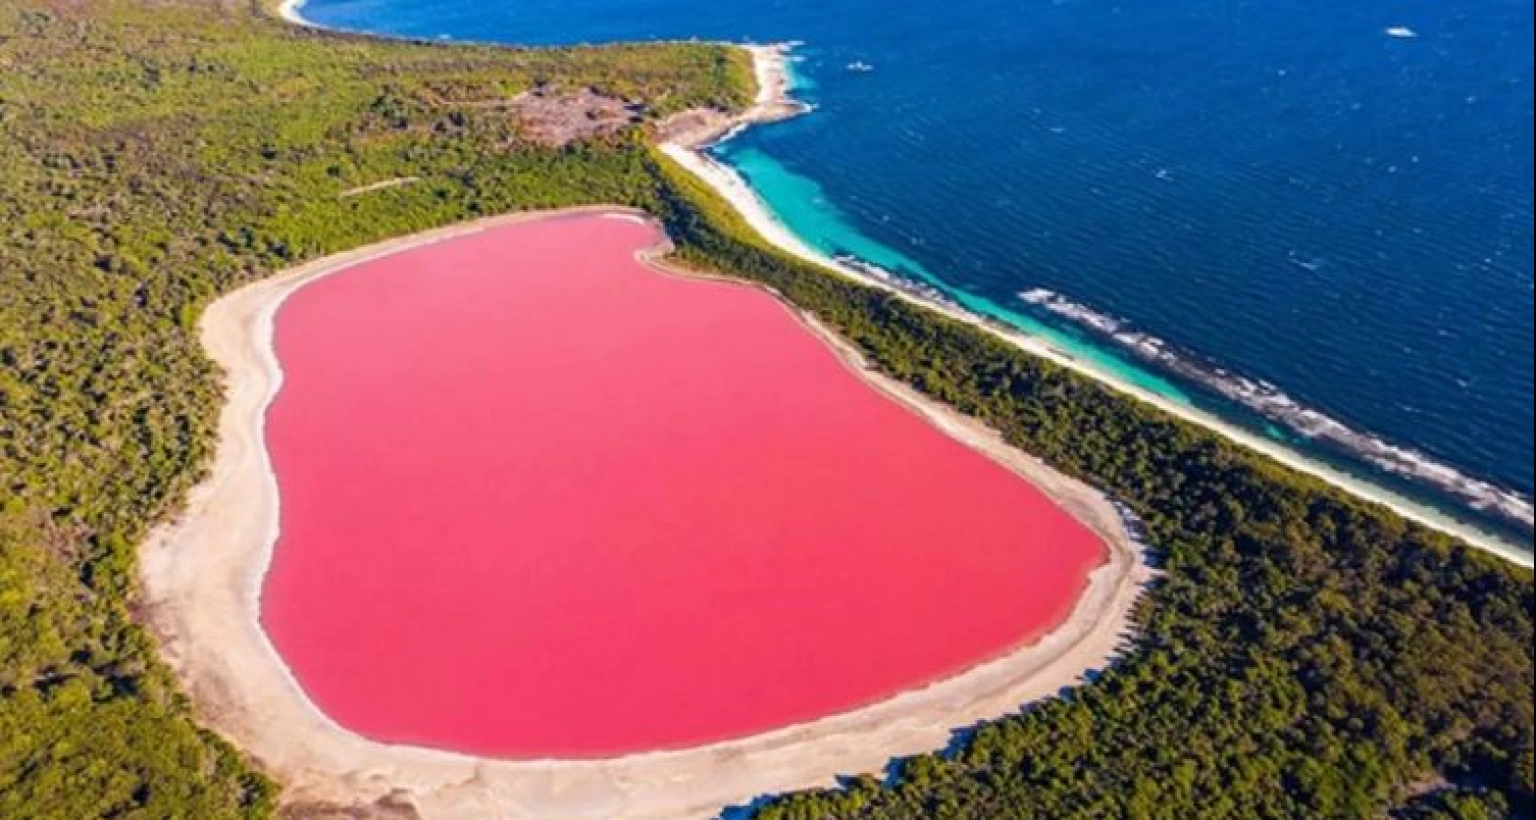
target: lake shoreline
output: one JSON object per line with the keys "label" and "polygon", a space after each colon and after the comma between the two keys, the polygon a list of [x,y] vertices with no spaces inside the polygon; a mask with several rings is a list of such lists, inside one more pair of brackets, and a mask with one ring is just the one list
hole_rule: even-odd
{"label": "lake shoreline", "polygon": [[[489,814],[587,820],[711,820],[724,808],[761,795],[831,785],[840,773],[879,771],[891,758],[941,749],[956,728],[1014,713],[1022,705],[1057,694],[1111,663],[1125,649],[1136,601],[1154,576],[1119,509],[1103,495],[1005,444],[997,433],[868,368],[851,348],[793,307],[786,305],[866,383],[1030,482],[1106,541],[1105,562],[1091,574],[1067,619],[1030,644],[953,677],[895,695],[872,706],[746,738],[694,748],[595,760],[499,760],[368,740],[334,723],[312,703],[273,646],[260,623],[262,585],[278,534],[280,497],[263,436],[265,413],[283,378],[272,347],[273,317],[286,296],[310,281],[386,255],[528,220],[602,214],[643,215],[626,209],[594,207],[506,215],[399,238],[311,262],[243,288],[209,305],[200,324],[204,347],[226,372],[228,402],[220,414],[217,454],[206,479],[194,489],[182,518],[157,530],[141,550],[140,577],[146,622],[203,721],[237,745],[286,786],[285,801],[356,807],[406,800],[425,818],[480,818]],[[638,254],[658,274],[692,275],[691,271],[657,262],[666,244]]]}

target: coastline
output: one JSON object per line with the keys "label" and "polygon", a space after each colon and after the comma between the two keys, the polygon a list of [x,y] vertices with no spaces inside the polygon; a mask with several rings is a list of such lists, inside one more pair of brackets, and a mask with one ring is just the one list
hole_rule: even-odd
{"label": "coastline", "polygon": [[275,7],[275,13],[283,20],[292,24],[304,27],[317,27],[301,16],[300,10],[307,0],[281,0]]}
{"label": "coastline", "polygon": [[795,45],[791,42],[766,45],[748,44],[727,44],[745,51],[751,56],[756,90],[752,104],[743,112],[733,115],[714,110],[704,109],[685,112],[672,116],[657,127],[662,147],[675,146],[693,152],[701,152],[732,137],[751,126],[789,119],[811,111],[811,107],[792,98],[792,76],[788,58]]}
{"label": "coastline", "polygon": [[[1104,540],[1107,553],[1065,620],[1039,639],[957,675],[859,709],[755,736],[689,749],[594,760],[506,761],[368,740],[335,724],[310,701],[259,625],[261,585],[277,538],[279,494],[263,439],[264,414],[283,379],[272,345],[273,317],[286,296],[315,279],[389,254],[519,222],[576,214],[644,217],[622,208],[591,207],[493,217],[387,241],[306,264],[231,292],[208,307],[199,324],[205,350],[227,373],[227,402],[220,413],[217,453],[207,478],[194,489],[182,518],[157,529],[141,550],[140,571],[146,621],[205,724],[225,735],[286,786],[285,802],[363,811],[409,805],[422,817],[456,820],[492,816],[546,820],[713,820],[723,808],[766,794],[833,785],[838,774],[879,771],[891,758],[943,748],[955,727],[998,718],[1077,683],[1118,656],[1130,631],[1135,603],[1152,576],[1118,509],[1103,495],[1005,444],[994,431],[870,369],[850,346],[791,305],[778,300],[867,384],[1040,489]],[[637,254],[657,274],[698,277],[695,273],[660,261],[669,246],[663,244]]]}
{"label": "coastline", "polygon": [[1454,519],[1430,507],[1244,429],[1209,412],[1168,399],[1080,359],[1042,339],[985,318],[964,309],[921,296],[815,250],[786,228],[739,173],[708,154],[710,147],[752,125],[777,121],[807,110],[792,99],[787,44],[769,47],[748,46],[758,80],[755,103],[738,117],[729,118],[712,132],[664,133],[659,150],[725,199],[762,239],[791,256],[955,319],[978,327],[1019,348],[1153,406],[1176,417],[1201,426],[1285,466],[1321,480],[1367,502],[1383,505],[1406,519],[1451,536],[1522,567],[1532,567],[1536,556],[1509,542]]}

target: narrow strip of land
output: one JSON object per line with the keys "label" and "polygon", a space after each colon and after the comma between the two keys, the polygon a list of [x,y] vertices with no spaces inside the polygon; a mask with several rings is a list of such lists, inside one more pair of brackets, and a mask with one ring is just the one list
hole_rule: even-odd
{"label": "narrow strip of land", "polygon": [[1129,382],[1023,331],[1005,327],[953,305],[943,304],[831,258],[808,245],[779,222],[759,196],[739,174],[707,153],[706,148],[752,125],[782,120],[807,109],[793,100],[788,46],[747,46],[754,62],[758,93],[753,104],[739,115],[662,131],[662,151],[725,199],[762,239],[794,257],[869,286],[893,292],[904,299],[978,327],[1022,349],[1209,430],[1298,471],[1320,479],[1359,498],[1388,507],[1406,519],[1450,535],[1521,566],[1531,567],[1536,555],[1511,542],[1453,518],[1433,508],[1251,432],[1198,408],[1168,399]]}
{"label": "narrow strip of land", "polygon": [[[278,488],[263,441],[263,416],[283,378],[272,348],[273,315],[286,296],[310,281],[387,254],[550,214],[499,217],[398,239],[313,262],[232,293],[211,305],[200,323],[204,345],[228,375],[228,403],[220,415],[218,453],[207,479],[194,490],[185,516],[157,531],[142,551],[141,576],[150,626],[202,717],[284,783],[288,802],[356,806],[405,800],[425,818],[511,817],[544,820],[709,820],[723,808],[763,794],[831,784],[838,774],[879,771],[891,757],[941,748],[954,728],[1001,715],[1081,681],[1085,672],[1110,663],[1128,636],[1131,609],[1151,574],[1113,504],[1099,493],[1004,444],[994,432],[866,368],[852,349],[806,316],[799,316],[859,376],[951,435],[1030,480],[1106,541],[1107,555],[1064,624],[1037,641],[955,677],[859,710],[749,738],[692,749],[586,761],[502,761],[367,740],[335,724],[314,706],[279,657],[258,622],[260,588],[278,532]],[[617,209],[577,209],[574,213],[639,214]],[[653,267],[661,248],[640,254]]]}

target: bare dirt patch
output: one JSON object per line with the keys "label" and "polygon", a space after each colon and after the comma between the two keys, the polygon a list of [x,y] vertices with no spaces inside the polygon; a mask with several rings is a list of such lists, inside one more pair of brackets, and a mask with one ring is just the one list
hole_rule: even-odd
{"label": "bare dirt patch", "polygon": [[522,135],[533,142],[550,147],[559,147],[612,134],[641,121],[645,110],[643,105],[603,94],[589,87],[573,92],[559,91],[547,88],[537,88],[512,98],[507,105],[517,121]]}

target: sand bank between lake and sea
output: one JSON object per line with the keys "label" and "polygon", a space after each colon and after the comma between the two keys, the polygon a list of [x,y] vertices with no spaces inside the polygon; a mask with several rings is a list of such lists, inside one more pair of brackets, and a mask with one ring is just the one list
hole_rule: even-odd
{"label": "sand bank between lake and sea", "polygon": [[[293,808],[347,807],[355,816],[530,820],[712,820],[725,808],[771,793],[834,784],[837,775],[880,772],[890,758],[943,748],[956,728],[1015,712],[1023,704],[1051,696],[1109,664],[1128,645],[1133,607],[1152,575],[1120,512],[1105,496],[1004,444],[995,432],[868,369],[851,347],[793,308],[786,306],[871,386],[1031,482],[1104,540],[1107,552],[1066,619],[1042,638],[964,673],[858,710],[747,738],[694,748],[592,760],[493,760],[444,751],[370,741],[332,722],[308,699],[259,624],[262,586],[278,534],[280,497],[263,436],[265,413],[283,381],[273,347],[274,315],[286,297],[310,281],[390,254],[524,221],[575,214],[643,215],[622,209],[588,208],[497,217],[403,237],[312,262],[232,292],[209,306],[200,323],[203,345],[227,375],[227,402],[220,414],[216,458],[179,519],[157,529],[141,551],[140,572],[144,617],[204,723],[231,740],[285,786],[282,800]],[[655,270],[673,275],[692,275],[658,261],[664,246],[639,254]],[[508,692],[507,708],[517,708],[516,692]],[[443,696],[452,697],[452,681],[444,681]]]}
{"label": "sand bank between lake and sea", "polygon": [[1528,568],[1536,556],[1499,537],[1452,518],[1438,510],[1249,431],[1201,409],[1174,401],[1127,381],[1040,338],[973,313],[955,305],[940,302],[856,266],[839,261],[808,245],[781,223],[742,176],[709,154],[708,148],[750,126],[784,119],[810,109],[792,98],[791,45],[770,46],[747,46],[756,67],[757,95],[753,105],[737,117],[723,118],[710,128],[662,129],[662,151],[723,197],[763,239],[790,255],[871,286],[891,291],[912,302],[982,328],[1028,352],[1068,368],[1180,418],[1199,425],[1300,472],[1316,477],[1361,499],[1386,506],[1408,520],[1461,539],[1471,545]]}

